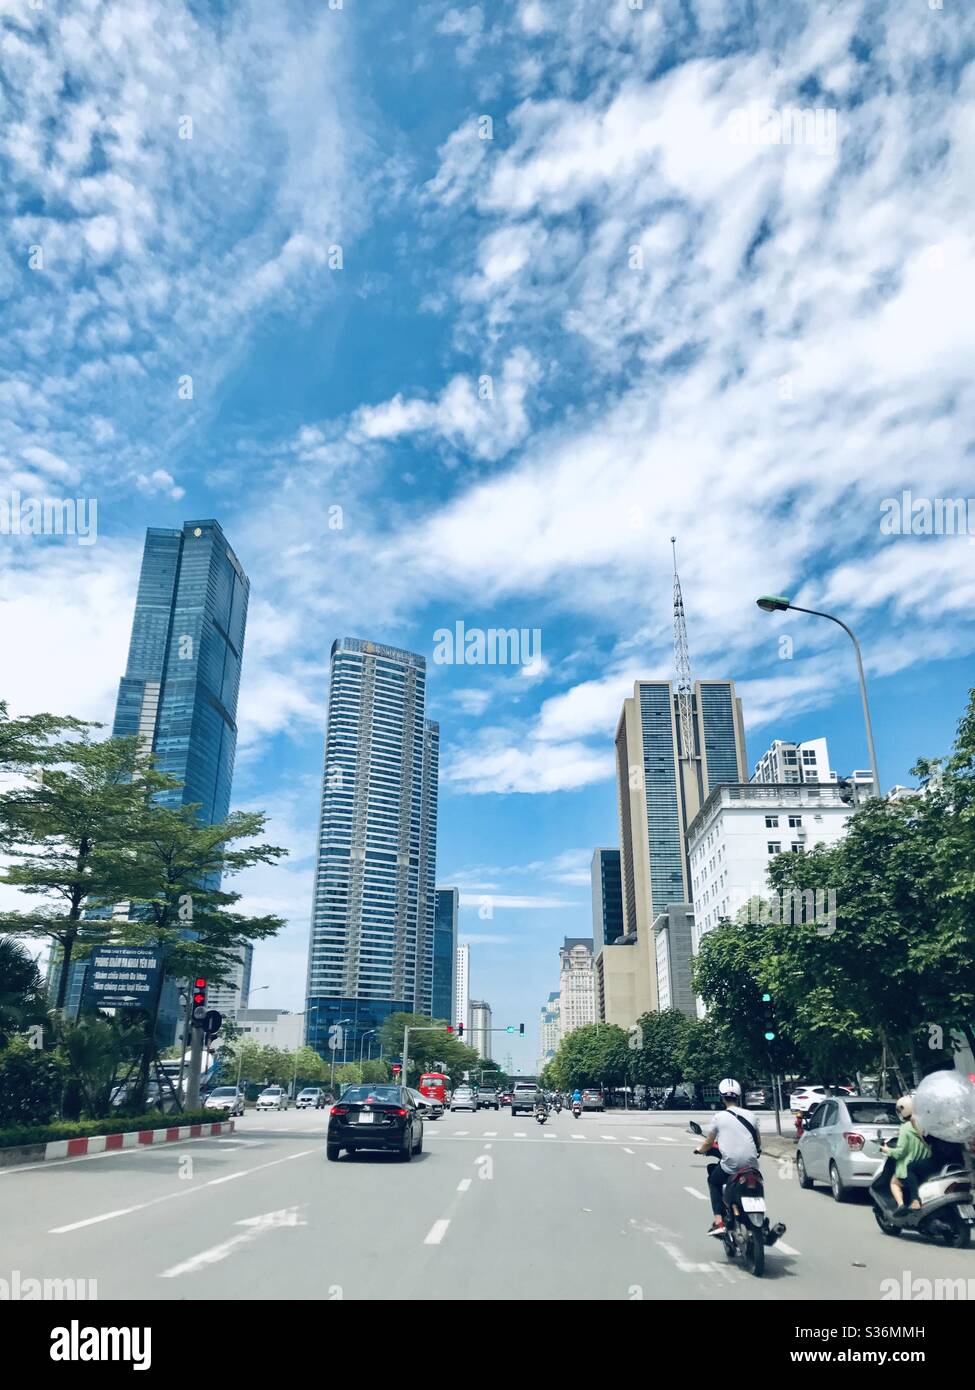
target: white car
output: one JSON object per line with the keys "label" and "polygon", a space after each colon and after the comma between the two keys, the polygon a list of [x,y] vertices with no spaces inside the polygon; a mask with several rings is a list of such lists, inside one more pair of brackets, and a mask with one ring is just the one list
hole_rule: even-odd
{"label": "white car", "polygon": [[421,1113],[424,1119],[438,1119],[443,1117],[445,1108],[443,1103],[437,1098],[426,1095],[412,1088],[408,1088],[417,1108]]}
{"label": "white car", "polygon": [[805,1113],[812,1105],[821,1103],[829,1097],[828,1089],[821,1085],[803,1085],[790,1094],[789,1107],[793,1112]]}
{"label": "white car", "polygon": [[244,1112],[244,1095],[234,1086],[216,1087],[206,1098],[203,1104],[203,1110],[217,1109],[229,1111],[231,1116],[242,1116]]}
{"label": "white car", "polygon": [[282,1086],[270,1086],[261,1092],[256,1103],[257,1110],[267,1109],[286,1110],[288,1106],[288,1094]]}
{"label": "white car", "polygon": [[477,1100],[474,1091],[469,1086],[459,1086],[453,1092],[450,1104],[450,1111],[468,1109],[476,1113],[477,1109]]}

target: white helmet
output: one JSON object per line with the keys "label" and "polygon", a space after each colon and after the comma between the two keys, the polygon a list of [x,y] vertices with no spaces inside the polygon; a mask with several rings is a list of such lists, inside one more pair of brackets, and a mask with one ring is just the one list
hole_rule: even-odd
{"label": "white helmet", "polygon": [[720,1081],[718,1087],[719,1093],[722,1099],[729,1098],[734,1098],[740,1100],[742,1096],[742,1090],[738,1081],[732,1078],[725,1078]]}

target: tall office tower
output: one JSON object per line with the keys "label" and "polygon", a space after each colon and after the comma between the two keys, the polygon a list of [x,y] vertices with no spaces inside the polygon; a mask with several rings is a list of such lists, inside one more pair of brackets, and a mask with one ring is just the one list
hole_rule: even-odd
{"label": "tall office tower", "polygon": [[470,1013],[470,945],[462,945],[457,948],[455,997],[453,1023],[462,1025],[469,1032],[471,1026]]}
{"label": "tall office tower", "polygon": [[421,655],[348,637],[332,645],[321,809],[307,979],[307,1043],[326,1057],[338,1037],[347,1058],[365,1035],[377,1031],[392,1012],[431,1012],[434,962],[436,810],[440,726],[425,719],[425,660]]}
{"label": "tall office tower", "polygon": [[459,910],[459,890],[455,888],[437,888],[433,956],[433,971],[432,1016],[437,1019],[443,1019],[455,1024],[458,1020],[454,1016],[454,1004],[456,984],[458,914]]}
{"label": "tall office tower", "polygon": [[247,1009],[250,988],[253,957],[253,946],[248,943],[242,949],[239,960],[226,984],[211,984],[207,991],[207,1002],[208,1006],[233,1019],[243,1010]]}
{"label": "tall office tower", "polygon": [[475,1049],[482,1060],[491,1060],[491,1043],[492,1011],[490,1005],[486,1001],[470,1000],[471,1024],[471,1038],[470,1045]]}
{"label": "tall office tower", "polygon": [[547,1063],[553,1059],[558,1049],[561,1039],[560,1016],[560,997],[558,991],[552,991],[540,1012],[540,1035],[538,1068],[540,1072]]}
{"label": "tall office tower", "polygon": [[830,769],[828,746],[825,737],[801,742],[775,740],[757,764],[751,780],[756,783],[775,784],[800,783],[816,783],[821,784],[838,781],[837,774]]}
{"label": "tall office tower", "polygon": [[698,1016],[696,999],[692,987],[692,973],[694,910],[690,904],[671,904],[666,911],[655,918],[653,926],[658,1002],[660,1010],[676,1008],[692,1019]]}
{"label": "tall office tower", "polygon": [[565,1037],[576,1029],[595,1021],[595,1009],[593,967],[593,938],[566,938],[560,950],[560,1025],[561,1037]]}
{"label": "tall office tower", "polygon": [[[183,784],[157,799],[169,806],[197,804],[200,821],[209,825],[224,819],[229,812],[237,733],[236,715],[250,584],[218,523],[213,520],[186,521],[181,529],[147,529],[126,671],[120,682],[112,737],[138,735],[144,747],[155,755],[158,768]],[[157,1035],[172,1043],[180,1010],[175,982],[167,981],[162,992]],[[68,1000],[77,1012],[85,966],[81,961],[71,967]]]}
{"label": "tall office tower", "polygon": [[694,747],[685,747],[678,695],[669,681],[636,681],[633,696],[625,700],[616,733],[617,780],[620,822],[624,935],[616,945],[604,948],[604,962],[620,966],[623,959],[606,954],[627,949],[627,973],[635,972],[629,1009],[636,1010],[633,1018],[659,1007],[652,931],[653,921],[671,905],[692,902],[686,843],[686,829],[716,785],[746,781],[745,742],[741,707],[732,680],[695,681],[689,696],[689,725]]}
{"label": "tall office tower", "polygon": [[620,858],[620,849],[601,848],[594,851],[591,866],[593,933],[594,948],[597,954],[602,947],[616,942],[624,933]]}

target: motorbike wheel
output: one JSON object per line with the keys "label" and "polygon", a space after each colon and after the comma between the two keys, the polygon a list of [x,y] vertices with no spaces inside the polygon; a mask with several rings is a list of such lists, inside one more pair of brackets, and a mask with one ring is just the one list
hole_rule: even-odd
{"label": "motorbike wheel", "polygon": [[939,1224],[942,1230],[941,1243],[948,1248],[955,1249],[967,1249],[971,1243],[971,1227],[956,1214],[953,1210],[948,1217],[942,1218]]}
{"label": "motorbike wheel", "polygon": [[887,1220],[887,1219],[877,1204],[873,1203],[872,1208],[875,1219],[878,1225],[885,1235],[899,1237],[902,1233],[900,1228]]}
{"label": "motorbike wheel", "polygon": [[746,1241],[744,1255],[744,1260],[746,1267],[756,1278],[763,1277],[765,1265],[765,1246],[762,1232],[749,1227],[746,1236]]}

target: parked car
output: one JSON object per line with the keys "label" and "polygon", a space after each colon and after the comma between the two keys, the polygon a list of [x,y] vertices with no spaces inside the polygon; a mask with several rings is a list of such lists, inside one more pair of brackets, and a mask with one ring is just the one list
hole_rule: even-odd
{"label": "parked car", "polygon": [[877,1136],[884,1140],[895,1139],[900,1125],[894,1102],[863,1098],[844,1098],[827,1097],[806,1114],[803,1133],[798,1143],[796,1160],[799,1185],[805,1189],[812,1188],[817,1181],[829,1183],[834,1199],[841,1203],[853,1189],[869,1186],[884,1163]]}
{"label": "parked car", "polygon": [[283,1087],[276,1085],[265,1088],[258,1096],[256,1106],[258,1110],[274,1109],[279,1111],[288,1109],[288,1098],[287,1093]]}
{"label": "parked car", "polygon": [[581,1094],[582,1098],[582,1107],[583,1111],[589,1110],[602,1112],[605,1108],[605,1099],[602,1091],[594,1089],[584,1089]]}
{"label": "parked car", "polygon": [[768,1108],[774,1105],[774,1095],[771,1087],[765,1086],[755,1086],[744,1093],[744,1107],[749,1110]]}
{"label": "parked car", "polygon": [[338,1102],[331,1107],[326,1138],[326,1158],[337,1162],[343,1149],[352,1154],[361,1149],[396,1151],[401,1161],[406,1162],[422,1151],[423,1135],[423,1118],[408,1087],[382,1084],[378,1085],[353,1085],[347,1088]]}
{"label": "parked car", "polygon": [[826,1086],[802,1083],[794,1088],[789,1097],[789,1108],[794,1112],[807,1112],[812,1105],[816,1104],[828,1098],[828,1091]]}
{"label": "parked car", "polygon": [[322,1088],[312,1087],[306,1087],[296,1097],[296,1109],[309,1108],[324,1108],[326,1104],[326,1093]]}
{"label": "parked car", "polygon": [[203,1103],[203,1110],[217,1109],[228,1110],[231,1116],[242,1116],[244,1112],[244,1094],[235,1086],[218,1086],[208,1094]]}
{"label": "parked car", "polygon": [[453,1091],[450,1103],[450,1110],[470,1110],[476,1113],[477,1107],[477,1101],[476,1096],[472,1088],[468,1086],[459,1086]]}
{"label": "parked car", "polygon": [[512,1117],[523,1111],[527,1113],[532,1113],[541,1098],[542,1093],[535,1082],[529,1083],[516,1083],[512,1092],[511,1111]]}
{"label": "parked car", "polygon": [[413,1088],[409,1088],[414,1103],[425,1119],[441,1119],[445,1112],[444,1104],[438,1097],[426,1095]]}
{"label": "parked car", "polygon": [[479,1087],[477,1093],[477,1108],[492,1108],[496,1110],[500,1109],[500,1103],[497,1090],[491,1087]]}

